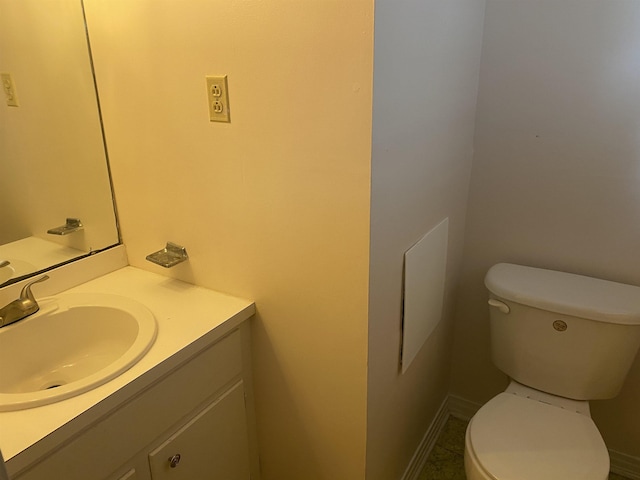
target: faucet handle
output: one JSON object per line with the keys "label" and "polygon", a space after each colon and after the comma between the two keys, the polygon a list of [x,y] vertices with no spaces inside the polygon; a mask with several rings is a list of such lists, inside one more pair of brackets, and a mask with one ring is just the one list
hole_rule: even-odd
{"label": "faucet handle", "polygon": [[22,289],[20,295],[20,301],[26,301],[36,302],[35,298],[31,290],[31,286],[37,283],[43,282],[51,277],[45,274],[41,277],[26,284]]}

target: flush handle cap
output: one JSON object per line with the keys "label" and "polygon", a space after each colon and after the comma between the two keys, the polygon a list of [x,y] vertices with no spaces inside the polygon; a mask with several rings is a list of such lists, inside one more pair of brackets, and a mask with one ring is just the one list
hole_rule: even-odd
{"label": "flush handle cap", "polygon": [[505,303],[501,301],[494,299],[489,299],[488,304],[492,307],[498,308],[499,311],[505,314],[509,314],[510,310],[509,306]]}

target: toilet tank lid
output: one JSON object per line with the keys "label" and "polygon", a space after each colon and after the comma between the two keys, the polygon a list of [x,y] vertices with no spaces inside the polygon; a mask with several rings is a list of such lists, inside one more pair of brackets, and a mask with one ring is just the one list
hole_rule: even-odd
{"label": "toilet tank lid", "polygon": [[613,282],[580,275],[506,263],[500,263],[490,268],[485,277],[485,284],[489,291],[498,297],[525,305],[549,311],[603,322],[628,325],[640,325],[640,287]]}

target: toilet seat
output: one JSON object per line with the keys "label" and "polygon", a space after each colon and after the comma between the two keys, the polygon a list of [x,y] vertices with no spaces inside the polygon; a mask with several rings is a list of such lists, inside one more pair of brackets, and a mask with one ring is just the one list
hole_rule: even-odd
{"label": "toilet seat", "polygon": [[535,400],[508,393],[501,393],[482,407],[472,419],[467,429],[467,454],[486,477],[498,480],[607,480],[609,471],[609,454],[596,426],[588,416]]}

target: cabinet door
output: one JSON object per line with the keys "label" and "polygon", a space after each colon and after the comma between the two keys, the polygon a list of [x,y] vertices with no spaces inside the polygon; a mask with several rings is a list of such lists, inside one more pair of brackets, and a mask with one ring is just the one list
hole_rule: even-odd
{"label": "cabinet door", "polygon": [[149,463],[153,480],[198,480],[202,479],[221,480],[250,480],[249,453],[243,384],[241,380],[214,402],[208,406],[156,449],[149,454]]}

